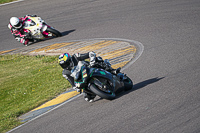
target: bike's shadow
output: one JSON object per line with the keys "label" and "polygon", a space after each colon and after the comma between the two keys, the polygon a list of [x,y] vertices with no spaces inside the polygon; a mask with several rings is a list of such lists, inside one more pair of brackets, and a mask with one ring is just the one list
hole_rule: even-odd
{"label": "bike's shadow", "polygon": [[[116,98],[114,100],[119,98],[132,92],[142,88],[146,86],[154,83],[159,81],[160,80],[164,78],[164,77],[159,78],[157,77],[155,78],[149,79],[141,82],[134,85],[133,84],[133,88],[130,90],[126,91],[122,91],[116,94]],[[97,99],[94,101],[98,101],[103,99],[101,98]]]}
{"label": "bike's shadow", "polygon": [[77,30],[74,29],[72,30],[61,32],[62,36],[65,36]]}
{"label": "bike's shadow", "polygon": [[[34,42],[32,42],[28,45],[38,44],[37,43],[49,40],[54,39],[59,37],[50,37],[52,38],[47,38],[42,40],[38,40]],[[61,32],[62,36],[61,37],[68,35],[76,30],[74,29],[72,30]]]}

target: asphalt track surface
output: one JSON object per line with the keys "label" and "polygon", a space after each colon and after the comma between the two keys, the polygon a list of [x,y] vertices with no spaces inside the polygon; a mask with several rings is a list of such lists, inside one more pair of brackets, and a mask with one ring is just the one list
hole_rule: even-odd
{"label": "asphalt track surface", "polygon": [[1,20],[0,27],[1,30],[0,35],[0,51],[23,47],[15,41],[7,28],[8,21],[11,16],[21,16],[27,14],[39,14],[46,22],[62,32],[64,36],[35,44],[33,45],[38,45],[41,43],[52,43],[60,41],[99,38],[122,38],[141,42],[144,46],[144,51],[140,58],[133,64],[124,70],[131,78],[135,84],[135,90],[123,94],[113,101],[99,99],[92,103],[88,103],[83,100],[83,97],[79,97],[40,117],[24,125],[13,131],[17,133],[25,133],[32,132],[43,133],[66,132],[83,133],[87,132],[104,133],[117,133],[132,132],[141,133],[145,132],[152,133],[162,133],[166,132],[175,133],[196,133],[200,132],[200,86],[199,82],[200,76],[200,29],[200,0],[178,0],[174,1],[164,0],[100,0],[33,0],[25,0],[25,1],[0,7],[0,16]]}

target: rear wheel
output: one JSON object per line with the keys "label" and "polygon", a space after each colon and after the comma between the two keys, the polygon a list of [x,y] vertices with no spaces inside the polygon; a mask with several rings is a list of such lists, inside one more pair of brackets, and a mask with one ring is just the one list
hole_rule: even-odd
{"label": "rear wheel", "polygon": [[101,91],[103,90],[98,89],[98,87],[96,85],[92,84],[91,83],[90,89],[92,92],[103,98],[108,100],[112,100],[115,99],[116,96],[115,93],[108,93]]}
{"label": "rear wheel", "polygon": [[60,37],[63,35],[58,31],[55,29],[48,27],[46,31],[47,32],[49,32],[53,34],[53,36]]}
{"label": "rear wheel", "polygon": [[95,77],[94,81],[90,86],[90,90],[97,95],[103,98],[108,100],[112,100],[115,99],[116,96],[114,92],[113,91],[112,87],[109,82],[105,79],[96,79]]}

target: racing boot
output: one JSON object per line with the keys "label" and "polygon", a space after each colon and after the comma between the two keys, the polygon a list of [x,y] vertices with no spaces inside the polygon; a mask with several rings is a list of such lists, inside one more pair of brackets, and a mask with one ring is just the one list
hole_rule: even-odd
{"label": "racing boot", "polygon": [[81,92],[81,89],[77,88],[78,87],[73,87],[74,90],[78,92]]}
{"label": "racing boot", "polygon": [[96,95],[92,95],[92,94],[85,93],[84,99],[87,101],[91,103],[92,102],[94,102],[94,97],[95,99]]}

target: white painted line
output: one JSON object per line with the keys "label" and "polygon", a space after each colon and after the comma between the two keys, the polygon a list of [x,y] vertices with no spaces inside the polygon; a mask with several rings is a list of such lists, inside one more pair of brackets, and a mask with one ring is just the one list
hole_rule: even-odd
{"label": "white painted line", "polygon": [[[115,40],[124,41],[131,42],[135,44],[134,46],[136,46],[136,51],[137,49],[136,54],[133,59],[128,62],[121,70],[122,71],[126,69],[131,65],[138,59],[139,59],[139,58],[142,54],[144,50],[144,47],[142,43],[134,40],[125,39],[119,38],[92,38],[98,40],[98,39],[102,39],[107,40],[105,39],[110,40]],[[88,40],[90,40],[89,38]]]}
{"label": "white painted line", "polygon": [[2,6],[10,4],[20,2],[25,0],[19,0],[17,1],[10,2],[8,3],[0,4],[0,6]]}

